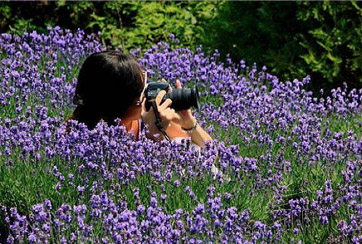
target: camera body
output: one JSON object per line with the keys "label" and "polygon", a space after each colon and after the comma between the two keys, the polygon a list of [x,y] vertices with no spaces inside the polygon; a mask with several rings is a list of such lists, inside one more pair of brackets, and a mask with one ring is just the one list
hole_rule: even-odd
{"label": "camera body", "polygon": [[[199,101],[198,103],[199,96],[198,91],[196,85],[192,88],[184,88],[172,89],[172,91],[166,93],[162,99],[161,104],[167,99],[169,98],[173,101],[170,107],[177,111],[184,110],[188,109],[192,107],[199,109]],[[145,90],[146,103],[145,103],[147,112],[151,106],[151,102],[155,100],[156,97],[161,90],[167,90],[170,86],[170,84],[166,82],[149,82]]]}

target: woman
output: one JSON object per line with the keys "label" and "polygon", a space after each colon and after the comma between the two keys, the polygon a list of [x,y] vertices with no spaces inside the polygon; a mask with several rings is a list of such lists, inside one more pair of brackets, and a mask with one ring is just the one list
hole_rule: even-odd
{"label": "woman", "polygon": [[[155,125],[156,118],[152,107],[146,112],[145,103],[144,91],[147,80],[147,74],[141,67],[135,58],[117,51],[105,51],[91,54],[84,62],[80,70],[76,89],[75,93],[74,102],[77,106],[71,118],[77,120],[86,124],[92,130],[101,119],[113,126],[115,119],[120,118],[127,131],[134,134],[138,140],[139,134],[143,123],[148,126],[149,131],[146,137],[156,140],[162,140],[163,136]],[[190,109],[177,112],[170,107],[172,103],[171,99],[167,99],[164,103],[160,104],[163,97],[167,92],[163,90],[158,93],[155,101],[162,121],[162,125],[165,131],[171,140],[190,137],[192,142],[201,147],[205,147],[205,142],[213,139],[198,125]],[[181,84],[179,80],[176,81],[176,88],[181,88]]]}

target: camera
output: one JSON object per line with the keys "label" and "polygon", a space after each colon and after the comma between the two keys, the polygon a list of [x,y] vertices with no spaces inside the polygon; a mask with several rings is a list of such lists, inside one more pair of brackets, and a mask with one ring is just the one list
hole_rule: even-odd
{"label": "camera", "polygon": [[[199,109],[199,100],[198,102],[199,96],[198,91],[196,85],[192,88],[180,88],[176,89],[174,88],[171,92],[167,92],[162,99],[161,104],[167,99],[169,98],[173,101],[170,107],[177,111],[184,110],[188,109],[192,107]],[[151,103],[156,97],[161,90],[167,90],[170,86],[170,84],[166,82],[149,82],[145,90],[146,103],[145,103],[147,112],[151,106]]]}

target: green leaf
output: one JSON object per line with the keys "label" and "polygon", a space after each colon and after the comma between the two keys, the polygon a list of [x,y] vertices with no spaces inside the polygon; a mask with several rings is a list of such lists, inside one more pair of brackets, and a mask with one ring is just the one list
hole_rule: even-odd
{"label": "green leaf", "polygon": [[320,41],[316,41],[318,44],[326,50],[330,52],[332,51],[331,48],[327,47],[325,44]]}
{"label": "green leaf", "polygon": [[106,18],[107,17],[98,16],[94,13],[93,12],[90,16],[96,20],[98,22],[104,21]]}
{"label": "green leaf", "polygon": [[351,1],[352,6],[353,6],[358,10],[361,15],[362,15],[362,8],[358,6],[357,2],[353,1]]}
{"label": "green leaf", "polygon": [[315,37],[320,39],[324,39],[328,37],[329,35],[321,28],[317,29],[311,30],[308,32],[313,35]]}
{"label": "green leaf", "polygon": [[333,63],[338,64],[342,63],[342,58],[334,56],[329,52],[327,54],[327,58],[333,62]]}

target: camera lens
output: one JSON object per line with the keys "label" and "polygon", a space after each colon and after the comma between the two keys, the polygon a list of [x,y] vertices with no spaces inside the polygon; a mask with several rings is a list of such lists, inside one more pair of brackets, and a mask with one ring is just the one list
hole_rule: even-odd
{"label": "camera lens", "polygon": [[198,91],[196,86],[192,87],[194,88],[188,88],[174,89],[170,92],[165,95],[163,100],[165,100],[169,97],[172,101],[171,108],[175,109],[177,111],[184,110],[188,109],[192,107],[196,108],[198,111],[199,107],[199,103],[198,100],[199,96]]}

